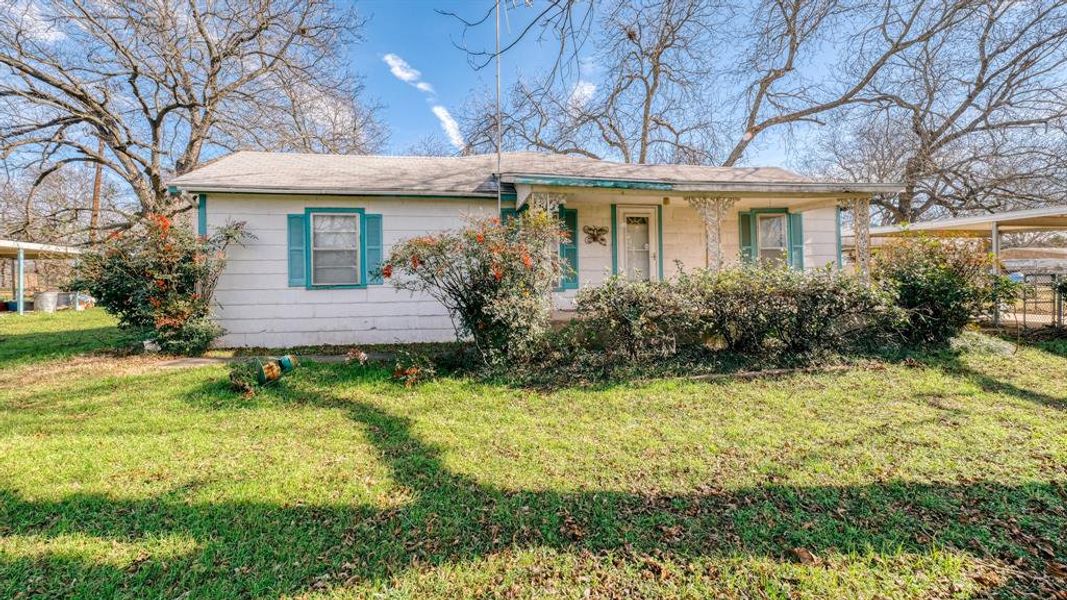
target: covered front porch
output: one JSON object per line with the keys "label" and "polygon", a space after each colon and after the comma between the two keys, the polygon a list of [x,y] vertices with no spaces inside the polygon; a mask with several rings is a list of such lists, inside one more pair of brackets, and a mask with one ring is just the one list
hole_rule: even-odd
{"label": "covered front porch", "polygon": [[744,261],[784,264],[799,269],[843,267],[841,249],[841,214],[851,212],[853,222],[861,224],[857,236],[865,240],[854,266],[864,276],[868,268],[870,243],[866,235],[871,194],[897,190],[895,185],[867,184],[860,189],[855,185],[800,182],[772,184],[768,183],[711,182],[704,184],[684,184],[662,181],[617,181],[524,175],[510,177],[516,191],[516,209],[558,211],[572,239],[561,245],[561,253],[573,267],[573,276],[563,281],[558,291],[563,309],[576,288],[600,284],[608,275],[619,274],[631,279],[660,280],[672,277],[683,269],[705,268],[718,269]]}

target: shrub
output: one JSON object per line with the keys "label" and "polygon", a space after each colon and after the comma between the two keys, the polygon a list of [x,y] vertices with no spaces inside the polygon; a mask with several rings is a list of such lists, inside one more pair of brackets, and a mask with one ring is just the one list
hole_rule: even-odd
{"label": "shrub", "polygon": [[887,295],[878,288],[867,285],[853,276],[826,269],[806,272],[776,267],[745,266],[716,272],[703,270],[680,275],[678,296],[685,299],[685,312],[702,338],[718,337],[729,351],[750,354],[772,354],[798,356],[821,350],[842,349],[877,326],[881,328],[892,315]]}
{"label": "shrub", "polygon": [[197,237],[188,227],[173,227],[170,219],[161,215],[150,215],[134,228],[113,234],[92,252],[82,255],[69,289],[88,292],[100,306],[118,318],[121,327],[131,330],[151,329],[153,338],[165,351],[182,354],[202,352],[223,331],[209,321],[211,301],[217,280],[225,265],[225,252],[230,243],[238,243],[247,237],[242,223],[231,223],[208,238]]}
{"label": "shrub", "polygon": [[989,314],[1018,294],[1019,287],[1006,277],[994,274],[995,259],[975,242],[963,241],[946,241],[923,236],[917,236],[896,240],[882,247],[872,262],[872,276],[894,293],[897,305],[906,312],[907,325],[901,331],[903,341],[910,345],[946,343],[961,332],[966,325],[980,316]]}
{"label": "shrub", "polygon": [[233,390],[240,393],[246,397],[251,397],[255,394],[259,384],[258,376],[260,368],[260,362],[256,359],[247,359],[242,361],[238,361],[231,364],[229,376],[230,386]]}
{"label": "shrub", "polygon": [[558,244],[564,233],[557,218],[542,211],[535,211],[505,224],[498,219],[474,220],[466,228],[411,239],[394,246],[381,272],[396,288],[425,293],[442,303],[449,312],[459,337],[472,339],[483,360],[488,363],[527,357],[534,351],[549,327],[552,307],[551,291],[563,275],[564,264],[558,254]]}
{"label": "shrub", "polygon": [[674,286],[667,282],[630,281],[618,276],[611,276],[598,286],[581,289],[576,296],[575,305],[581,324],[591,338],[599,341],[607,354],[619,354],[630,359],[674,355],[687,318],[684,313]]}
{"label": "shrub", "polygon": [[393,372],[393,379],[402,383],[407,387],[412,387],[418,384],[434,379],[437,373],[433,360],[424,354],[403,350],[398,353]]}
{"label": "shrub", "polygon": [[156,330],[156,340],[163,352],[190,356],[203,354],[210,346],[213,341],[224,333],[224,329],[205,316],[197,316],[175,326],[165,325]]}

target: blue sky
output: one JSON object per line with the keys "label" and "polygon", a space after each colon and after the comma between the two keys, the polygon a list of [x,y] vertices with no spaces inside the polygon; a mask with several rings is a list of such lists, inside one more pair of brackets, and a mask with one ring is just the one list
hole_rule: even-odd
{"label": "blue sky", "polygon": [[[490,0],[363,0],[356,4],[357,12],[370,19],[364,31],[365,41],[351,48],[353,68],[365,78],[367,95],[385,104],[382,116],[391,131],[387,152],[401,152],[426,135],[434,132],[447,141],[450,137],[443,125],[462,106],[471,91],[494,86],[495,76],[492,65],[478,72],[468,65],[465,53],[452,45],[464,35],[462,25],[453,18],[435,13],[438,8],[451,10],[468,18],[480,16],[492,5]],[[505,90],[521,70],[533,71],[540,68],[551,47],[529,42],[505,55],[502,71]],[[494,42],[493,27],[491,19],[485,26],[468,33],[468,43],[491,49]],[[532,17],[534,9],[521,6],[509,10],[508,15],[512,30]]]}
{"label": "blue sky", "polygon": [[[450,137],[446,128],[451,115],[457,114],[472,91],[493,89],[495,79],[492,65],[476,72],[468,63],[465,53],[452,44],[462,40],[463,26],[454,18],[438,14],[435,9],[450,10],[472,20],[481,16],[492,6],[492,0],[361,0],[355,4],[357,11],[369,20],[364,31],[364,41],[350,49],[353,69],[365,79],[367,95],[385,105],[381,115],[391,132],[385,152],[402,153],[425,135],[434,134],[447,141]],[[550,40],[540,44],[532,35],[529,39],[504,55],[502,69],[504,91],[524,72],[537,73],[549,65],[557,46]],[[787,166],[788,151],[767,134],[761,144],[750,149],[746,163],[753,164]],[[540,8],[520,2],[507,10],[501,29],[504,43],[513,38]],[[467,31],[467,46],[491,49],[494,43],[494,29],[491,17],[482,27]],[[516,4],[505,0],[504,5]]]}

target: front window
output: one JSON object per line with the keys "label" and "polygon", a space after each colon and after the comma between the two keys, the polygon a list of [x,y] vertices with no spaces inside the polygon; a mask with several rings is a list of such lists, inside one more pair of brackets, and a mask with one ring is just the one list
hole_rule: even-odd
{"label": "front window", "polygon": [[360,278],[361,269],[359,252],[360,246],[360,226],[358,214],[313,213],[312,217],[311,240],[311,267],[312,285],[357,285],[361,283]]}
{"label": "front window", "polygon": [[764,264],[773,265],[780,265],[786,263],[788,251],[787,233],[787,214],[774,214],[772,215],[759,215],[757,219],[757,236],[759,261]]}

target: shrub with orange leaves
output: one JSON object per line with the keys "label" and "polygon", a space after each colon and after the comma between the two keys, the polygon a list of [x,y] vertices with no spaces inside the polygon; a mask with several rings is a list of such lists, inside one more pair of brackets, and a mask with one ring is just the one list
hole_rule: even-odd
{"label": "shrub with orange leaves", "polygon": [[471,220],[465,228],[411,239],[394,246],[381,272],[397,288],[427,294],[444,304],[453,318],[458,337],[471,339],[487,364],[501,359],[527,356],[537,348],[548,329],[552,307],[551,290],[557,286],[567,267],[558,252],[559,243],[566,235],[557,216],[538,211],[504,223],[498,218]]}
{"label": "shrub with orange leaves", "polygon": [[225,250],[232,243],[240,243],[247,237],[243,223],[231,223],[207,237],[196,236],[189,227],[176,226],[168,216],[152,214],[145,217],[140,224],[124,232],[109,235],[100,246],[82,256],[70,289],[89,293],[108,312],[117,316],[122,328],[146,331],[165,351],[184,354],[201,352],[222,331],[209,320],[210,304],[216,282],[225,264]]}

